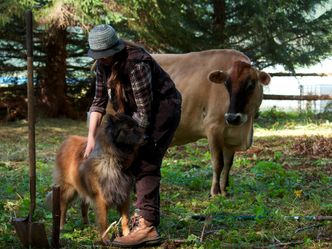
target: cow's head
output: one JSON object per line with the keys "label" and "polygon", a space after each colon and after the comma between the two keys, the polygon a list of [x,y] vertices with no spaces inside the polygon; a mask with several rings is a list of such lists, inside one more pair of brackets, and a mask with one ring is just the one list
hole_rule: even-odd
{"label": "cow's head", "polygon": [[232,68],[228,72],[218,71],[214,71],[209,74],[209,80],[215,83],[223,83],[225,84],[230,96],[230,105],[227,113],[225,113],[225,120],[228,125],[237,126],[241,125],[247,121],[249,115],[255,115],[262,101],[263,95],[262,85],[267,85],[270,81],[270,75],[262,71],[256,69],[246,62],[240,61],[233,62]]}

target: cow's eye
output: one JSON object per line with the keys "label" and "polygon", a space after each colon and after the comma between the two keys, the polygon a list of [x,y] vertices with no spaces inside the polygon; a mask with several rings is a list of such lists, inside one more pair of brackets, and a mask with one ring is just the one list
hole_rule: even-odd
{"label": "cow's eye", "polygon": [[256,81],[254,80],[249,80],[248,84],[247,85],[246,89],[249,91],[254,89],[256,85]]}
{"label": "cow's eye", "polygon": [[230,88],[232,84],[231,80],[228,78],[224,83],[227,88]]}

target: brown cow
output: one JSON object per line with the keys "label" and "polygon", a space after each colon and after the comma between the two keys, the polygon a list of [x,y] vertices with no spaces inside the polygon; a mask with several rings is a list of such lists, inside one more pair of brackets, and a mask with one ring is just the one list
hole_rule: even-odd
{"label": "brown cow", "polygon": [[170,75],[182,95],[183,100],[181,121],[174,138],[173,145],[180,145],[195,141],[203,137],[208,139],[213,167],[213,176],[211,190],[211,195],[221,194],[226,196],[226,188],[228,184],[229,171],[232,165],[235,151],[248,149],[251,145],[253,136],[253,121],[262,100],[262,84],[267,85],[270,81],[270,77],[267,73],[259,71],[251,66],[251,60],[242,53],[235,50],[222,49],[182,54],[154,54],[153,56],[156,60]]}

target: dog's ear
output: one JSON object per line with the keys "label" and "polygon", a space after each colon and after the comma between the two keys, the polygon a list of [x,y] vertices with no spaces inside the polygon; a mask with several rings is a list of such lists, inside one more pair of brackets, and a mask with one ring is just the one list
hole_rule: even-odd
{"label": "dog's ear", "polygon": [[107,123],[111,123],[112,124],[114,120],[112,119],[114,119],[113,116],[114,115],[106,114],[105,116],[105,120]]}
{"label": "dog's ear", "polygon": [[108,140],[108,144],[109,143],[113,140],[114,134],[114,130],[115,124],[112,115],[106,114],[103,119],[102,125],[98,131],[98,134],[96,135],[100,134],[103,138],[104,139]]}
{"label": "dog's ear", "polygon": [[107,114],[106,114],[104,118],[104,120],[106,124],[108,129],[115,127],[115,124],[118,119],[119,119],[117,115]]}
{"label": "dog's ear", "polygon": [[127,144],[128,142],[128,134],[125,134],[127,133],[123,130],[121,128],[117,134],[116,133],[116,137],[115,139],[117,144]]}

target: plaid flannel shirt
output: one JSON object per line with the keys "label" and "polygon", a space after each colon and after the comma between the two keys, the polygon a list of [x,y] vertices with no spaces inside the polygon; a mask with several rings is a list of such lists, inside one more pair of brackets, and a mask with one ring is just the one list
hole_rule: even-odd
{"label": "plaid flannel shirt", "polygon": [[[129,86],[131,89],[136,103],[137,109],[133,114],[133,118],[138,122],[139,126],[146,128],[149,124],[150,116],[151,118],[152,100],[152,78],[150,66],[146,62],[141,62],[134,65],[129,74],[129,78],[131,85]],[[95,96],[93,100],[92,104],[90,108],[90,112],[100,112],[104,115],[107,104],[109,96],[111,96],[109,86],[106,86],[106,82],[107,80],[105,74],[102,72],[101,67],[97,66],[96,71],[96,87]],[[130,92],[129,89],[124,89],[125,92]]]}

